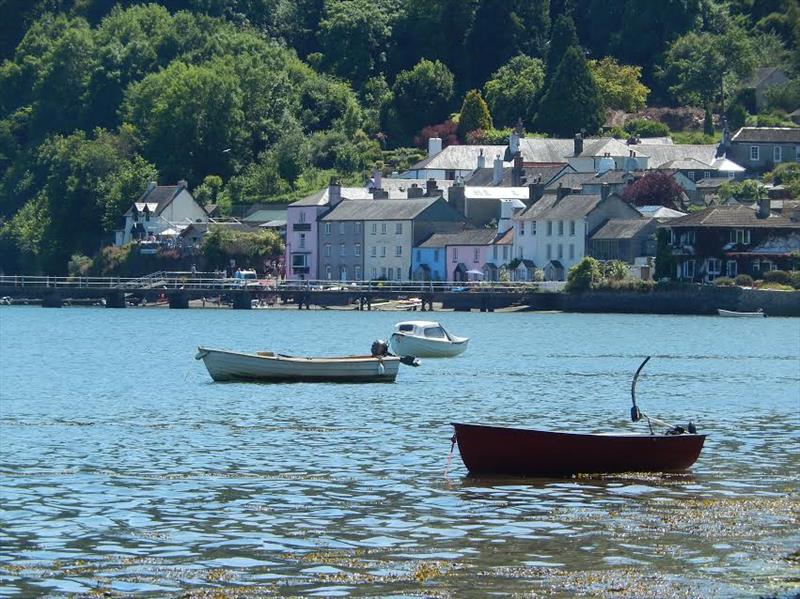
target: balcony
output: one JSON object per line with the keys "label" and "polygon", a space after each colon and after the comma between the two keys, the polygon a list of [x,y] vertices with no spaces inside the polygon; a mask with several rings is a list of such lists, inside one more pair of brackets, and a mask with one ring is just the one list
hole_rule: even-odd
{"label": "balcony", "polygon": [[292,230],[296,232],[302,232],[311,231],[311,223],[296,223],[292,225]]}

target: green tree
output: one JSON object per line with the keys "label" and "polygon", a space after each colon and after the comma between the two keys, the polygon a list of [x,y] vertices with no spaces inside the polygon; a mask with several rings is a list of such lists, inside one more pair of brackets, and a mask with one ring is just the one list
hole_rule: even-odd
{"label": "green tree", "polygon": [[647,97],[650,91],[648,87],[641,83],[641,67],[619,64],[613,57],[606,57],[600,60],[590,60],[588,64],[604,103],[605,107],[630,112],[638,111],[645,107]]}
{"label": "green tree", "polygon": [[547,91],[541,101],[538,117],[538,129],[562,137],[570,137],[579,131],[584,130],[589,134],[597,133],[604,121],[604,114],[600,94],[583,55],[579,48],[573,47],[566,52]]}
{"label": "green tree", "polygon": [[537,102],[544,83],[544,69],[541,60],[520,54],[516,56],[495,72],[490,80],[486,82],[484,90],[486,100],[496,125],[505,126],[514,125],[520,117],[526,122],[533,123]]}
{"label": "green tree", "polygon": [[553,23],[546,63],[546,79],[548,83],[555,74],[565,55],[568,49],[580,46],[573,18],[568,14],[561,14]]}
{"label": "green tree", "polygon": [[566,290],[570,292],[578,292],[587,291],[602,280],[602,273],[599,262],[595,258],[587,256],[570,268],[567,278]]}
{"label": "green tree", "polygon": [[703,129],[705,135],[714,135],[714,130],[712,114],[709,106],[707,105],[705,109]]}
{"label": "green tree", "polygon": [[205,206],[214,205],[218,203],[221,194],[224,186],[222,178],[216,175],[207,175],[201,184],[193,190],[192,194],[194,198],[200,205]]}
{"label": "green tree", "polygon": [[784,185],[794,199],[800,199],[800,163],[785,162],[778,165],[771,171],[764,175],[764,180],[769,183],[773,183],[777,185]]}
{"label": "green tree", "polygon": [[461,108],[458,126],[458,132],[461,139],[466,139],[467,134],[473,131],[480,130],[487,130],[492,128],[492,119],[487,105],[478,90],[471,90],[466,95]]}
{"label": "green tree", "polygon": [[277,233],[267,230],[256,232],[249,232],[235,231],[223,226],[212,226],[203,238],[202,249],[210,268],[226,268],[230,263],[230,259],[235,259],[238,264],[248,264],[252,266],[260,266],[265,258],[276,258],[284,253],[284,245]]}
{"label": "green tree", "polygon": [[358,87],[370,77],[381,71],[386,61],[385,50],[391,35],[391,21],[389,7],[385,2],[370,0],[329,0],[326,4],[325,18],[319,23],[319,39],[325,62],[334,73],[351,81]]}
{"label": "green tree", "polygon": [[448,116],[453,96],[454,80],[453,75],[445,65],[438,61],[433,62],[423,59],[412,70],[401,72],[397,77],[392,88],[393,100],[385,118],[386,128],[394,138],[393,145],[408,145],[415,133],[425,126],[441,122]]}
{"label": "green tree", "polygon": [[740,182],[729,182],[723,183],[718,192],[719,196],[722,201],[727,201],[731,199],[742,200],[756,200],[762,192],[762,185],[759,181],[752,179],[748,179]]}

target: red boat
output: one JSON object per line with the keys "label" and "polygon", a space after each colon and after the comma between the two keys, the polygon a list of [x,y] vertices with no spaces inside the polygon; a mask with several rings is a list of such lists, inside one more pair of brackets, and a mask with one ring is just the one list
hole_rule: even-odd
{"label": "red boat", "polygon": [[707,436],[699,434],[624,435],[584,434],[532,430],[454,423],[456,441],[463,461],[470,473],[475,475],[498,474],[535,477],[550,476],[565,476],[581,473],[664,472],[687,470],[697,460]]}
{"label": "red boat", "polygon": [[[635,422],[646,419],[650,434],[635,435],[583,434],[543,431],[491,426],[454,423],[455,431],[452,441],[458,445],[463,462],[471,474],[498,474],[520,476],[566,476],[583,473],[658,472],[670,472],[686,470],[696,461],[702,449],[706,436],[697,433],[691,421],[686,427],[671,425],[641,413],[636,403],[635,387],[641,370],[651,358],[647,357],[636,371],[631,387],[632,406],[631,419]],[[668,427],[663,434],[655,434],[652,423]]]}

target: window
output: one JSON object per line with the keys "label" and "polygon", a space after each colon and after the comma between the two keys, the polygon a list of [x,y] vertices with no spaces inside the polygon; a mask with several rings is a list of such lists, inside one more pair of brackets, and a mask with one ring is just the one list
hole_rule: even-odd
{"label": "window", "polygon": [[453,262],[457,262],[458,260],[458,248],[456,247],[454,248],[453,249],[453,256],[452,260]]}
{"label": "window", "polygon": [[552,221],[547,221],[547,236],[551,236],[552,234]]}
{"label": "window", "polygon": [[695,270],[695,260],[688,260],[682,263],[682,274],[683,278],[686,278],[690,279],[694,278]]}
{"label": "window", "polygon": [[361,268],[360,266],[355,266],[354,269],[354,280],[359,281],[362,279]]}
{"label": "window", "polygon": [[356,243],[354,246],[354,256],[359,257],[361,256],[361,245],[360,243]]}
{"label": "window", "polygon": [[760,148],[757,146],[750,146],[750,160],[753,161],[758,161],[760,158]]}
{"label": "window", "polygon": [[376,246],[372,246],[371,249],[371,257],[373,257],[373,258],[377,256],[377,248]]}
{"label": "window", "polygon": [[434,262],[438,262],[439,258],[439,251],[440,250],[436,249],[434,251]]}
{"label": "window", "polygon": [[756,260],[753,260],[751,270],[754,275],[756,275],[760,274],[760,263],[758,259],[754,259]]}
{"label": "window", "polygon": [[346,244],[342,243],[340,245],[340,256],[345,256],[346,254],[345,245]]}
{"label": "window", "polygon": [[344,222],[340,222],[339,225],[339,233],[340,235],[344,235],[345,233],[345,224]]}
{"label": "window", "polygon": [[690,230],[682,233],[681,236],[681,245],[694,245],[695,241],[695,230]]}
{"label": "window", "polygon": [[563,257],[563,245],[559,243],[557,247],[557,253],[558,259],[562,259]]}
{"label": "window", "polygon": [[503,260],[507,260],[508,256],[508,246],[503,245]]}
{"label": "window", "polygon": [[518,247],[518,256],[521,260],[523,257],[523,249],[522,247]]}
{"label": "window", "polygon": [[381,278],[386,279],[386,267],[381,267]]}
{"label": "window", "polygon": [[325,269],[326,273],[326,278],[327,280],[331,280],[332,276],[331,266],[330,265],[326,265]]}
{"label": "window", "polygon": [[773,162],[778,163],[782,161],[782,147],[780,146],[774,146],[773,151]]}
{"label": "window", "polygon": [[397,267],[396,272],[396,279],[398,280],[402,280],[402,271],[401,267]]}
{"label": "window", "polygon": [[396,246],[395,251],[395,256],[398,257],[402,256],[402,246]]}
{"label": "window", "polygon": [[377,233],[377,223],[372,223],[371,230],[371,234],[374,235]]}
{"label": "window", "polygon": [[341,266],[340,271],[340,280],[342,281],[346,281],[347,279],[347,270],[346,266]]}
{"label": "window", "polygon": [[381,246],[381,257],[386,257],[386,246]]}
{"label": "window", "polygon": [[547,244],[546,249],[546,256],[547,260],[550,260],[552,257],[552,248],[550,244]]}
{"label": "window", "polygon": [[403,232],[403,227],[402,223],[396,223],[396,233],[397,235],[401,235]]}
{"label": "window", "polygon": [[497,260],[498,258],[498,246],[494,245],[496,246],[493,246],[493,260]]}
{"label": "window", "polygon": [[305,211],[300,211],[299,218],[299,222],[301,223],[305,223],[306,221],[306,216]]}
{"label": "window", "polygon": [[332,225],[329,221],[324,224],[324,234],[327,235],[331,235],[332,229]]}
{"label": "window", "polygon": [[531,224],[530,231],[530,235],[536,235],[536,221],[532,221]]}
{"label": "window", "polygon": [[563,236],[564,234],[564,221],[558,221],[558,234],[559,236]]}
{"label": "window", "polygon": [[573,244],[569,244],[569,259],[574,259],[575,257],[575,245]]}
{"label": "window", "polygon": [[688,178],[692,181],[695,181],[695,172],[693,171],[688,171],[687,174]]}
{"label": "window", "polygon": [[712,174],[708,171],[704,171],[704,177],[705,179],[709,179],[711,175]]}
{"label": "window", "polygon": [[331,243],[330,245],[329,243],[324,245],[324,256],[326,257],[330,257],[331,255]]}
{"label": "window", "polygon": [[292,254],[292,267],[296,269],[308,267],[306,266],[308,265],[307,260],[308,256],[305,254]]}
{"label": "window", "polygon": [[426,327],[423,332],[424,336],[430,338],[443,339],[447,338],[445,331],[440,327]]}
{"label": "window", "polygon": [[473,261],[474,263],[478,263],[479,261],[479,257],[480,251],[478,248],[474,248],[473,253]]}
{"label": "window", "polygon": [[362,222],[358,221],[354,223],[354,233],[358,235],[360,235],[362,231]]}
{"label": "window", "polygon": [[303,250],[306,246],[306,238],[305,233],[301,233],[300,236],[299,243],[299,247]]}
{"label": "window", "polygon": [[738,263],[734,260],[727,260],[727,269],[726,273],[729,278],[735,278],[738,274]]}
{"label": "window", "polygon": [[707,261],[707,273],[711,279],[715,277],[715,276],[720,274],[721,270],[721,260],[714,258],[709,258]]}
{"label": "window", "polygon": [[523,236],[525,235],[525,221],[520,221],[520,235]]}
{"label": "window", "polygon": [[145,216],[145,220],[146,222],[150,220],[150,212],[149,210],[145,210],[144,212]]}
{"label": "window", "polygon": [[746,229],[735,229],[730,231],[730,243],[745,245],[748,245],[750,242],[750,230]]}
{"label": "window", "polygon": [[569,232],[570,236],[574,236],[575,234],[575,221],[573,220],[570,221]]}
{"label": "window", "polygon": [[378,268],[374,267],[372,269],[372,279],[376,279],[377,277],[377,269]]}
{"label": "window", "polygon": [[384,236],[387,232],[387,224],[385,223],[381,223],[381,234],[384,234]]}

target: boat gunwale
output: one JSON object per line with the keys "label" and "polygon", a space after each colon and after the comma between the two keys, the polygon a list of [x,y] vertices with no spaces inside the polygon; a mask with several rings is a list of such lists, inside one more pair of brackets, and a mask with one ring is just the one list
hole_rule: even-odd
{"label": "boat gunwale", "polygon": [[525,429],[493,425],[485,425],[451,422],[450,424],[454,427],[457,435],[459,427],[465,427],[475,429],[489,429],[495,431],[501,431],[542,435],[551,436],[561,436],[575,438],[585,438],[609,440],[652,439],[656,439],[703,438],[707,438],[708,434],[692,433],[684,433],[675,435],[661,434],[639,434],[635,433],[627,434],[605,433],[581,433],[562,431],[548,431],[537,429]]}
{"label": "boat gunwale", "polygon": [[392,355],[382,356],[369,356],[365,355],[357,356],[341,356],[319,357],[310,356],[306,357],[302,356],[293,356],[281,354],[275,354],[271,356],[263,355],[256,353],[240,352],[229,350],[201,347],[203,346],[198,346],[198,352],[204,352],[209,353],[214,352],[224,354],[241,356],[272,361],[322,364],[325,363],[338,363],[343,361],[356,362],[390,362],[399,361],[401,357]]}

